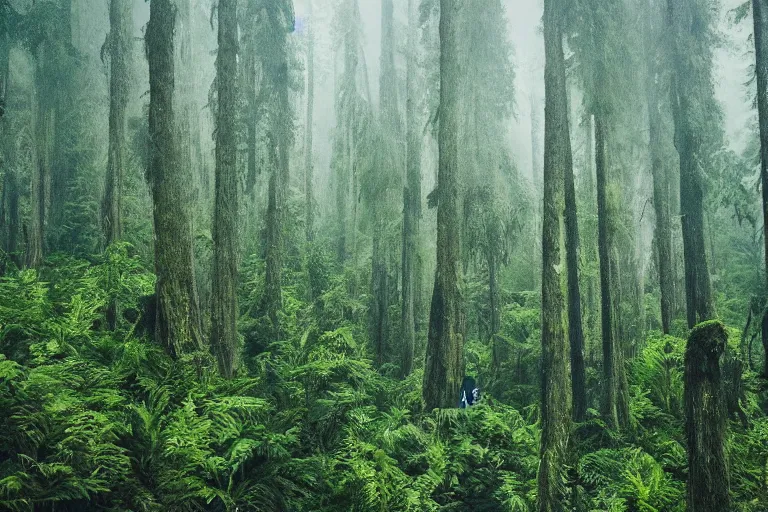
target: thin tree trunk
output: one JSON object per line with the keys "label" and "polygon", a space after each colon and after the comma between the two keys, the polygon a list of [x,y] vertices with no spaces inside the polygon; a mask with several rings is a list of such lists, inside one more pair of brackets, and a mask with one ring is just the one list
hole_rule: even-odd
{"label": "thin tree trunk", "polygon": [[540,512],[562,512],[567,510],[568,490],[564,484],[570,456],[572,405],[568,341],[566,340],[563,291],[565,283],[563,249],[565,198],[565,174],[571,153],[567,102],[566,69],[562,46],[561,7],[556,0],[544,0],[545,81],[545,127],[543,209],[542,228],[542,367],[541,390],[541,429],[540,462],[538,474],[538,508]]}
{"label": "thin tree trunk", "polygon": [[181,162],[173,107],[174,83],[174,29],[176,10],[171,0],[153,0],[150,4],[150,18],[146,33],[146,44],[150,81],[149,131],[150,142],[150,177],[152,188],[155,234],[155,258],[157,313],[157,338],[177,357],[203,348],[199,307],[194,272],[194,258],[189,203],[189,185],[192,178]]}
{"label": "thin tree trunk", "polygon": [[725,442],[727,413],[724,403],[720,359],[727,345],[727,335],[721,322],[711,321],[697,325],[689,336],[685,354],[684,394],[685,425],[689,470],[687,485],[687,508],[693,512],[721,512],[730,510],[729,483],[727,460],[724,447]]}
{"label": "thin tree trunk", "polygon": [[0,208],[1,224],[4,231],[3,244],[3,249],[9,259],[19,266],[17,251],[17,238],[19,226],[19,199],[18,180],[15,172],[8,164],[11,158],[11,146],[7,132],[7,109],[10,85],[10,56],[11,42],[7,28],[0,36],[0,169],[3,174],[2,197],[2,210]]}
{"label": "thin tree trunk", "polygon": [[598,213],[598,250],[600,262],[601,315],[602,330],[604,389],[603,414],[613,428],[624,429],[628,422],[628,399],[622,391],[621,381],[624,373],[622,355],[615,338],[614,307],[612,297],[613,287],[611,271],[611,249],[609,208],[606,195],[607,190],[606,167],[606,135],[603,114],[595,114],[596,168],[597,201]]}
{"label": "thin tree trunk", "polygon": [[458,206],[458,132],[460,64],[458,50],[458,24],[456,18],[458,7],[456,0],[441,0],[439,28],[440,40],[440,108],[441,116],[438,137],[439,162],[438,169],[437,262],[431,309],[423,388],[423,398],[426,410],[455,407],[463,375],[464,313],[461,285],[460,264],[461,252],[459,235],[460,225]]}
{"label": "thin tree trunk", "polygon": [[[768,294],[768,38],[765,31],[767,25],[768,7],[765,0],[752,0],[756,59],[757,96],[760,140],[761,172],[762,198],[763,204],[765,256],[766,293]],[[765,356],[763,374],[768,379],[768,308],[766,308],[762,319],[762,340]]]}
{"label": "thin tree trunk", "polygon": [[309,26],[307,36],[307,108],[306,112],[305,157],[305,217],[306,241],[311,243],[314,239],[314,209],[313,186],[313,155],[314,101],[314,83],[315,79],[314,68],[314,26],[312,0],[308,0],[309,8]]}
{"label": "thin tree trunk", "polygon": [[42,43],[38,49],[36,58],[35,77],[36,89],[34,113],[35,125],[35,155],[32,172],[30,195],[30,204],[31,210],[29,227],[27,237],[27,250],[26,265],[31,268],[36,268],[42,263],[44,255],[46,217],[48,213],[47,190],[50,184],[51,164],[54,131],[56,119],[54,95],[46,81],[47,71],[48,48],[46,43]]}
{"label": "thin tree trunk", "polygon": [[491,344],[492,354],[492,372],[497,375],[502,363],[505,359],[505,355],[502,350],[502,343],[498,335],[501,325],[501,300],[498,279],[499,262],[494,250],[489,250],[487,256],[489,277],[489,295],[490,315],[489,336]]}
{"label": "thin tree trunk", "polygon": [[215,206],[213,228],[214,254],[211,344],[217,357],[220,372],[227,378],[231,378],[235,367],[238,335],[237,331],[238,223],[237,123],[237,63],[238,43],[237,0],[220,0],[218,10],[218,35],[217,78],[218,96],[216,146]]}
{"label": "thin tree trunk", "polygon": [[408,40],[406,80],[406,168],[405,185],[403,191],[403,242],[402,246],[401,331],[403,340],[401,370],[401,375],[406,378],[413,370],[416,339],[416,292],[420,278],[417,249],[421,214],[421,145],[417,123],[416,76],[417,29],[414,20],[413,0],[408,0]]}
{"label": "thin tree trunk", "polygon": [[[385,235],[386,227],[385,210],[386,190],[382,190],[384,197],[376,198],[373,203],[374,226],[371,276],[373,304],[373,341],[378,365],[385,363],[385,354],[388,350],[389,321],[388,316],[389,298],[387,256],[386,251],[382,246],[382,239]],[[392,0],[381,0],[381,40],[380,107],[382,122],[385,132],[385,139],[394,141],[393,146],[397,151],[393,160],[399,169],[402,160],[400,156],[400,127],[395,62],[394,19],[394,5]]]}
{"label": "thin tree trunk", "polygon": [[578,265],[579,259],[579,234],[573,164],[571,151],[567,151],[564,156],[564,170],[565,231],[567,275],[568,317],[568,330],[570,345],[571,377],[573,400],[573,417],[576,422],[581,422],[586,418],[587,403],[585,365],[584,358],[584,339]]}

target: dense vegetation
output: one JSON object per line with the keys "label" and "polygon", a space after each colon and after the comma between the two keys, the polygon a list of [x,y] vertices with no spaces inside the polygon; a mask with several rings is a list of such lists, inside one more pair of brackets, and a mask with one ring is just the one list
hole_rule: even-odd
{"label": "dense vegetation", "polygon": [[[762,0],[727,7],[712,0],[549,0],[524,6],[500,0],[380,0],[373,11],[366,0],[110,0],[0,0],[0,509],[18,511],[454,511],[765,512],[768,508],[768,321],[766,280],[768,193],[768,8]],[[750,60],[741,89],[718,95],[718,50],[730,44]],[[542,21],[525,59],[508,34],[515,14]],[[458,409],[460,383],[466,374],[478,379],[482,399],[470,408]],[[735,102],[749,115],[738,142],[724,128]],[[372,18],[379,38],[376,55],[365,45]],[[509,134],[523,123],[527,139],[511,144]]]}

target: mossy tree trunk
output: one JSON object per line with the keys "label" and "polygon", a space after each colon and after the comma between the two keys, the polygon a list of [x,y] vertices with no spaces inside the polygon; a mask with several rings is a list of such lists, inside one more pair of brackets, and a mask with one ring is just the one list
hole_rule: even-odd
{"label": "mossy tree trunk", "polygon": [[562,44],[561,5],[557,0],[544,0],[545,82],[545,118],[542,253],[542,367],[541,390],[541,429],[540,462],[538,474],[538,508],[540,512],[558,512],[567,510],[568,490],[565,485],[565,472],[568,465],[571,439],[571,400],[569,354],[564,315],[565,263],[563,256],[565,220],[565,173],[571,153],[565,63]]}
{"label": "mossy tree trunk", "polygon": [[132,50],[133,26],[132,3],[121,0],[111,0],[109,16],[110,20],[110,32],[107,39],[110,62],[110,85],[109,142],[105,192],[102,204],[102,224],[106,245],[122,239],[122,211],[123,179],[125,167],[126,110],[131,77],[130,70]]}
{"label": "mossy tree trunk", "polygon": [[604,393],[602,407],[603,414],[609,424],[617,430],[627,427],[629,417],[628,397],[625,392],[626,388],[623,361],[623,354],[616,340],[615,311],[613,296],[614,287],[612,271],[612,247],[610,219],[611,211],[607,196],[606,127],[603,112],[596,112],[594,116],[595,122],[595,135],[596,179],[598,222],[598,248],[600,271],[601,311]]}
{"label": "mossy tree trunk", "polygon": [[[763,209],[766,276],[766,294],[768,294],[768,35],[765,31],[768,26],[768,4],[763,0],[752,0],[754,24],[754,35],[756,59],[757,96],[759,123],[761,168],[762,204]],[[762,342],[765,354],[763,374],[768,379],[768,308],[765,308],[762,320]]]}
{"label": "mossy tree trunk", "polygon": [[150,83],[149,128],[150,149],[149,176],[152,192],[155,236],[155,258],[157,314],[157,337],[175,357],[202,349],[201,323],[194,272],[194,257],[189,202],[189,188],[192,178],[181,162],[173,105],[174,88],[174,30],[176,10],[172,0],[153,0],[150,4],[150,18],[146,33],[146,44]]}
{"label": "mossy tree trunk", "polygon": [[7,255],[16,265],[20,264],[17,253],[19,222],[19,194],[18,179],[16,173],[8,164],[11,158],[11,145],[7,136],[8,114],[7,109],[11,77],[10,70],[10,61],[11,39],[6,26],[0,21],[0,62],[0,169],[3,174],[2,197],[2,207],[0,211],[0,225],[3,230],[3,249]]}
{"label": "mossy tree trunk", "polygon": [[461,290],[460,245],[460,223],[458,207],[458,140],[460,69],[458,46],[458,21],[459,3],[455,0],[441,0],[439,25],[440,47],[440,122],[438,136],[439,163],[438,168],[437,255],[436,273],[431,305],[423,387],[423,398],[426,410],[455,407],[458,401],[458,394],[463,376],[464,308]]}
{"label": "mossy tree trunk", "polygon": [[722,324],[717,321],[709,321],[697,325],[690,334],[685,353],[684,394],[685,427],[689,467],[687,487],[687,505],[690,512],[722,512],[730,510],[729,481],[725,445],[727,412],[724,404],[720,360],[727,344],[727,335]]}
{"label": "mossy tree trunk", "polygon": [[238,101],[237,80],[238,29],[237,16],[237,0],[220,0],[218,10],[218,32],[217,81],[218,95],[216,135],[215,205],[213,227],[214,255],[212,315],[211,320],[211,344],[216,355],[220,372],[227,378],[232,377],[236,362],[237,334],[238,210],[237,133],[237,105]]}

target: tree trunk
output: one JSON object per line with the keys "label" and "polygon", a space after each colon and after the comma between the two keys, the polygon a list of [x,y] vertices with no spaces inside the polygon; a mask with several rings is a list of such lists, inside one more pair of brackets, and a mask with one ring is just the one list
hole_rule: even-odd
{"label": "tree trunk", "polygon": [[556,0],[544,0],[545,79],[545,131],[542,236],[542,363],[541,394],[541,458],[538,474],[538,507],[540,512],[562,512],[567,510],[568,490],[564,484],[570,456],[572,407],[571,402],[569,350],[563,315],[565,279],[563,251],[565,200],[565,174],[571,154],[566,87],[566,67],[562,47],[561,6]]}
{"label": "tree trunk", "polygon": [[691,10],[693,6],[674,0],[668,0],[669,27],[673,33],[671,83],[670,87],[676,146],[680,158],[680,206],[683,242],[687,315],[688,327],[692,328],[698,323],[714,317],[714,312],[704,233],[703,202],[704,192],[699,159],[705,151],[700,134],[693,118],[698,101],[697,92],[690,84],[696,77],[677,77],[678,71],[689,69],[701,64],[687,62],[702,57],[679,49],[678,39],[684,36],[699,38],[705,27],[699,27]]}
{"label": "tree trunk", "polygon": [[606,154],[606,135],[603,114],[595,114],[596,170],[597,203],[598,213],[598,249],[600,265],[601,313],[603,355],[604,393],[603,414],[610,425],[616,429],[624,429],[629,421],[628,398],[623,391],[622,380],[625,379],[622,353],[615,339],[614,306],[612,298],[611,251],[609,208],[607,203]]}
{"label": "tree trunk", "polygon": [[458,49],[458,24],[456,19],[458,7],[456,0],[441,0],[439,28],[440,40],[440,107],[441,116],[438,137],[439,162],[438,167],[437,257],[436,273],[432,298],[423,388],[423,398],[426,410],[455,407],[463,375],[464,313],[461,289],[460,260],[460,224],[458,208],[458,128],[460,67]]}
{"label": "tree trunk", "polygon": [[217,76],[218,100],[216,134],[216,159],[215,204],[213,228],[214,254],[212,315],[211,320],[211,344],[217,357],[220,372],[227,378],[231,378],[235,367],[238,336],[237,329],[238,226],[237,113],[238,94],[237,87],[237,63],[238,43],[237,0],[220,0],[218,10],[218,37]]}
{"label": "tree trunk", "polygon": [[570,345],[571,379],[573,398],[573,417],[576,422],[581,422],[585,419],[587,407],[586,382],[584,354],[584,340],[578,263],[579,259],[579,234],[574,176],[573,169],[572,154],[569,149],[564,156],[564,170],[565,232],[567,272],[568,318],[568,330]]}
{"label": "tree trunk", "polygon": [[306,239],[310,244],[314,239],[314,209],[313,186],[313,155],[314,103],[314,26],[312,0],[308,0],[309,26],[307,34],[307,108],[306,112],[305,157],[305,219]]}
{"label": "tree trunk", "polygon": [[494,250],[489,250],[487,258],[489,277],[489,295],[490,315],[489,336],[491,344],[492,354],[492,358],[491,365],[493,374],[497,375],[502,363],[505,359],[505,355],[503,351],[502,343],[498,335],[501,325],[501,300],[498,280],[499,262]]}
{"label": "tree trunk", "polygon": [[11,159],[11,146],[7,132],[7,109],[10,85],[10,57],[11,41],[7,29],[0,36],[0,169],[3,174],[1,220],[1,224],[3,231],[3,249],[9,259],[19,266],[17,251],[17,238],[19,226],[19,194],[17,177],[15,171],[11,169],[8,163]]}
{"label": "tree trunk", "polygon": [[102,218],[104,234],[107,246],[122,238],[122,202],[125,159],[126,110],[130,85],[130,66],[132,51],[133,26],[132,3],[119,0],[110,0],[110,32],[108,36],[108,45],[110,57],[110,99],[108,159],[105,192],[102,204]]}
{"label": "tree trunk", "polygon": [[[765,32],[765,28],[768,24],[766,17],[768,13],[768,6],[764,0],[752,0],[754,24],[754,33],[756,60],[757,96],[760,140],[761,172],[761,179],[763,208],[766,278],[768,280],[768,38]],[[765,356],[763,374],[768,379],[768,308],[766,308],[762,319],[762,340]],[[768,294],[768,282],[766,282],[766,289]]]}
{"label": "tree trunk", "polygon": [[730,510],[728,466],[724,446],[726,434],[726,412],[724,404],[720,364],[720,358],[726,348],[727,335],[721,322],[709,321],[696,326],[689,336],[685,354],[684,393],[685,427],[687,442],[689,473],[687,485],[687,508],[693,512],[720,512]]}
{"label": "tree trunk", "polygon": [[[372,235],[373,241],[371,277],[373,305],[372,312],[373,341],[377,364],[382,365],[385,361],[389,331],[388,313],[389,299],[387,257],[386,249],[382,247],[382,239],[386,233],[385,205],[386,197],[386,190],[382,190],[383,197],[376,198],[372,205],[375,219],[373,223],[374,231]],[[400,130],[394,47],[394,6],[392,0],[381,0],[381,49],[380,64],[381,68],[380,79],[380,109],[385,138],[394,142],[392,146],[397,152],[393,160],[398,167],[401,163],[400,152]],[[383,170],[384,174],[391,171]]]}
{"label": "tree trunk", "polygon": [[420,132],[418,125],[416,80],[417,66],[417,26],[414,22],[413,0],[408,0],[408,40],[406,80],[406,168],[405,185],[403,191],[403,241],[402,246],[401,331],[403,340],[401,370],[401,375],[406,378],[413,370],[416,339],[416,317],[417,297],[416,292],[420,278],[418,259],[418,246],[421,211],[421,169],[420,165],[421,155]]}
{"label": "tree trunk", "polygon": [[153,0],[150,4],[150,18],[146,32],[146,44],[150,83],[149,127],[150,150],[149,175],[152,189],[155,236],[155,260],[157,308],[156,336],[175,357],[202,349],[201,323],[194,272],[194,257],[189,202],[189,188],[192,178],[181,163],[178,139],[176,133],[173,103],[174,87],[174,31],[176,8],[170,0]]}
{"label": "tree trunk", "polygon": [[52,154],[56,120],[55,95],[46,79],[49,59],[47,43],[42,42],[37,50],[35,72],[36,93],[34,110],[35,126],[35,155],[32,172],[30,195],[31,214],[27,236],[27,250],[26,265],[31,268],[36,268],[42,263],[44,255],[46,217],[48,213],[47,191],[50,184]]}

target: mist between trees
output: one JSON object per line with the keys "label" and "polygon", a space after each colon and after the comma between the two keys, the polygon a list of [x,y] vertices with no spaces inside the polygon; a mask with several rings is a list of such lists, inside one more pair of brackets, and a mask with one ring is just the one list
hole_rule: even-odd
{"label": "mist between trees", "polygon": [[0,509],[24,511],[491,511],[762,512],[768,505],[768,0],[0,0],[0,411]]}

